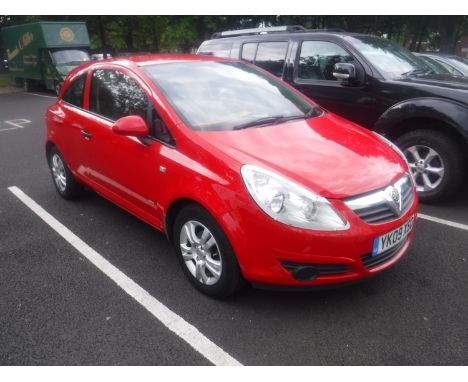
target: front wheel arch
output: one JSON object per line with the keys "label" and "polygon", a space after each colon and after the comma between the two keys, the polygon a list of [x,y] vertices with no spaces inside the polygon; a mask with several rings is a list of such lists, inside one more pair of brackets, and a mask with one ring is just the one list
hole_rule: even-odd
{"label": "front wheel arch", "polygon": [[[394,123],[392,126],[385,129],[385,136],[394,141],[403,135],[412,131],[421,129],[438,131],[448,136],[457,142],[463,147],[468,147],[468,143],[464,137],[457,128],[443,120],[429,117],[416,117],[412,118],[408,118]],[[382,132],[378,128],[375,132]]]}

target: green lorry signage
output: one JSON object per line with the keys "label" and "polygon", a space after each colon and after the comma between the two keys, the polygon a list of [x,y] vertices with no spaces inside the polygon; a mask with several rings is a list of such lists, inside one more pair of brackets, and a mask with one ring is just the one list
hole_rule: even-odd
{"label": "green lorry signage", "polygon": [[37,22],[33,23],[1,28],[2,35],[9,67],[12,76],[17,83],[23,83],[26,89],[35,83],[44,83],[47,88],[57,90],[68,72],[83,62],[89,60],[88,52],[90,43],[85,22]]}

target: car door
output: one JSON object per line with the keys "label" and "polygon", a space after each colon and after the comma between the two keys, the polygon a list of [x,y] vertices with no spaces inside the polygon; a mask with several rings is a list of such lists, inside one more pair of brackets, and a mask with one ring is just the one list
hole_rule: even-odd
{"label": "car door", "polygon": [[[161,222],[154,222],[155,216],[161,216],[158,210],[157,195],[160,188],[160,152],[165,145],[171,145],[170,133],[143,88],[147,86],[132,72],[123,68],[103,68],[93,70],[91,74],[89,97],[89,110],[92,115],[93,123],[91,142],[92,150],[91,155],[93,164],[90,170],[90,178],[108,196],[123,207],[157,225]],[[147,123],[154,136],[146,139],[119,135],[113,132],[112,127],[115,121],[128,115],[140,115]],[[157,133],[161,134],[162,129],[166,135],[157,141]]]}
{"label": "car door", "polygon": [[326,109],[366,127],[371,127],[382,111],[378,107],[373,84],[369,83],[369,78],[357,85],[348,84],[337,80],[333,75],[333,68],[336,63],[352,63],[364,73],[364,69],[359,61],[344,47],[333,41],[317,40],[312,39],[299,42],[295,62],[293,77],[293,86]]}
{"label": "car door", "polygon": [[51,116],[48,121],[53,127],[54,135],[53,140],[62,154],[70,169],[81,176],[86,176],[86,171],[89,164],[89,149],[88,140],[86,136],[86,129],[88,125],[88,114],[85,109],[85,89],[88,71],[85,71],[71,78],[70,83],[65,90],[63,95],[54,106],[50,108]]}

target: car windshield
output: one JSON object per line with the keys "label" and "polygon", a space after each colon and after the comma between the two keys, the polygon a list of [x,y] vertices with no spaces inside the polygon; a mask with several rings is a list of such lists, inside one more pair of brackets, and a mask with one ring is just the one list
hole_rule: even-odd
{"label": "car windshield", "polygon": [[448,57],[447,59],[449,62],[451,64],[457,69],[462,72],[464,76],[468,76],[468,60],[458,57]]}
{"label": "car windshield", "polygon": [[442,64],[431,58],[426,56],[419,56],[433,71],[436,75],[437,74],[451,75],[451,72],[445,67]]}
{"label": "car windshield", "polygon": [[414,74],[422,74],[432,72],[431,68],[421,59],[412,54],[410,51],[389,40],[377,37],[369,36],[346,36],[345,39],[355,47],[366,59],[370,61],[385,78],[390,79],[400,78],[406,76]]}
{"label": "car windshield", "polygon": [[290,89],[279,81],[249,65],[238,62],[210,61],[186,61],[145,66],[143,69],[163,93],[169,102],[190,129],[201,131],[234,130],[280,123],[287,120],[308,118],[320,115],[322,111],[296,92]]}
{"label": "car windshield", "polygon": [[77,64],[91,60],[89,54],[85,51],[73,49],[63,50],[53,51],[52,54],[54,60],[56,64]]}

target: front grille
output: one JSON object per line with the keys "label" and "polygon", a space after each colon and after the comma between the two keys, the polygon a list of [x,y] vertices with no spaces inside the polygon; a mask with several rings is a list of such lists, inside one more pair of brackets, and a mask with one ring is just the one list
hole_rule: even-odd
{"label": "front grille", "polygon": [[[394,220],[406,212],[410,207],[414,199],[414,190],[409,175],[406,174],[391,186],[363,195],[346,199],[345,204],[355,212],[361,219],[370,224],[380,224]],[[392,196],[395,191],[398,193],[398,202]]]}
{"label": "front grille", "polygon": [[403,247],[408,239],[407,238],[401,242],[394,247],[387,250],[381,253],[376,256],[372,256],[372,254],[368,254],[360,257],[366,268],[371,269],[385,263],[393,258]]}
{"label": "front grille", "polygon": [[285,268],[297,279],[303,281],[309,281],[314,279],[322,275],[328,275],[341,274],[349,272],[349,268],[343,264],[318,264],[285,262],[281,262],[284,268]]}

